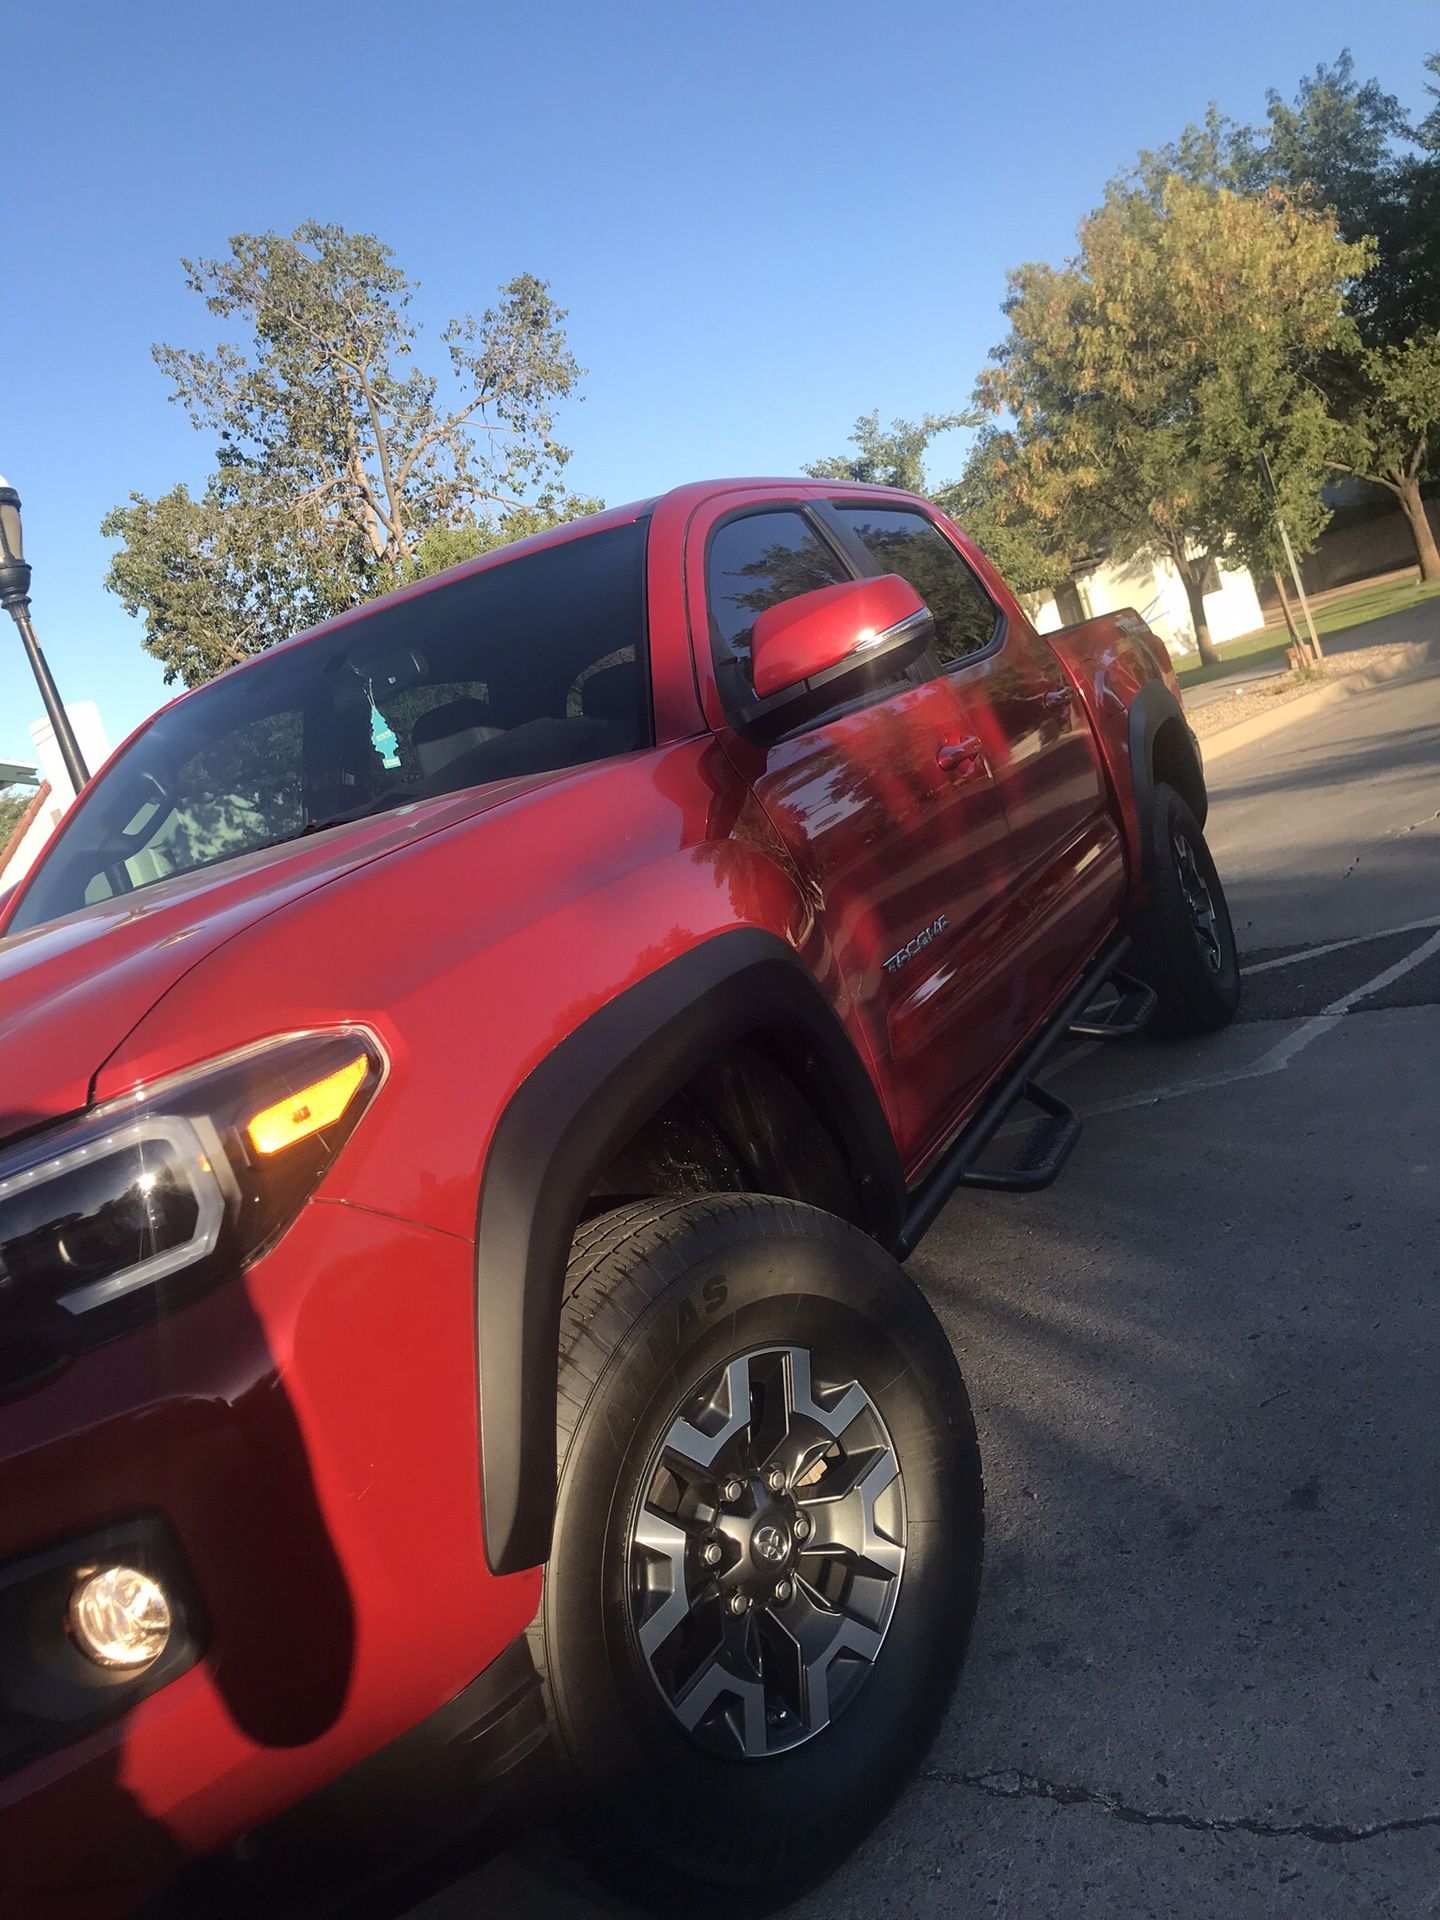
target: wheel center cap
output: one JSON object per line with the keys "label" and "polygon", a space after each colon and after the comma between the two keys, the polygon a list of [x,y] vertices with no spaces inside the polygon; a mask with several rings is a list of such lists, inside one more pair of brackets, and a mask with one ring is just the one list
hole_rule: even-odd
{"label": "wheel center cap", "polygon": [[791,1547],[790,1529],[783,1522],[776,1520],[766,1520],[756,1527],[751,1537],[751,1556],[760,1564],[771,1567],[783,1564],[789,1555]]}

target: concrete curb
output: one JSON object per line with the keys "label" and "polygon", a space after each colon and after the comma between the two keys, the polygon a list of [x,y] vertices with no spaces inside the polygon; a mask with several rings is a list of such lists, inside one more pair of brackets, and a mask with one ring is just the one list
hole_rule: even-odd
{"label": "concrete curb", "polygon": [[1201,752],[1206,765],[1227,753],[1266,738],[1298,719],[1310,715],[1354,693],[1400,677],[1440,655],[1440,641],[1407,642],[1391,650],[1387,660],[1359,668],[1278,706],[1275,711],[1244,720],[1201,740]]}

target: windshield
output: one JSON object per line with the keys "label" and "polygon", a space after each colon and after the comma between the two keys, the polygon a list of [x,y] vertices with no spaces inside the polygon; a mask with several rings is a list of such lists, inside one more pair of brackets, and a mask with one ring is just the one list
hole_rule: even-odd
{"label": "windshield", "polygon": [[644,520],[584,536],[452,581],[323,633],[201,690],[160,715],[104,770],[30,880],[7,931],[14,932],[190,870],[421,798],[610,757],[649,744],[650,728],[644,633]]}

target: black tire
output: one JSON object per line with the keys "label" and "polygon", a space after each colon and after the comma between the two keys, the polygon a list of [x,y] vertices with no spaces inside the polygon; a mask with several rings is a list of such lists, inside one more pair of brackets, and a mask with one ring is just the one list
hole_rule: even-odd
{"label": "black tire", "polygon": [[[563,1325],[559,1394],[560,1472],[554,1542],[531,1644],[546,1686],[565,1792],[565,1821],[585,1861],[620,1893],[670,1915],[755,1916],[787,1903],[829,1873],[889,1807],[931,1745],[963,1662],[977,1598],[982,1554],[984,1490],[971,1407],[951,1348],[923,1296],[875,1243],[834,1217],[788,1200],[729,1194],[626,1206],[587,1225],[574,1244]],[[746,1380],[743,1454],[755,1462],[754,1496],[763,1502],[771,1406],[814,1452],[814,1433],[792,1409],[791,1386],[802,1350],[813,1358],[814,1406],[840,1422],[858,1382],[868,1408],[805,1474],[792,1519],[854,1434],[861,1435],[842,1470],[867,1484],[865,1436],[888,1439],[904,1490],[885,1523],[903,1536],[903,1562],[874,1658],[830,1657],[815,1695],[843,1701],[813,1735],[767,1692],[764,1717],[722,1697],[694,1732],[683,1727],[640,1647],[641,1611],[658,1611],[635,1571],[654,1564],[635,1533],[653,1514],[661,1441],[681,1430],[676,1411],[704,1420],[696,1397],[714,1375]],[[662,1565],[669,1591],[682,1590],[685,1617],[660,1650],[737,1611],[734,1592],[702,1598],[723,1576],[691,1571],[698,1548],[687,1533],[681,1577]],[[825,1563],[819,1536],[839,1528],[818,1503],[797,1523],[795,1573],[789,1604],[811,1608],[810,1570]],[[771,1645],[780,1588],[762,1594],[736,1630]],[[741,1752],[742,1728],[764,1741],[799,1740],[783,1751]],[[752,1544],[723,1578],[751,1579],[761,1550]]]}
{"label": "black tire", "polygon": [[1200,825],[1179,792],[1160,782],[1150,796],[1148,894],[1132,925],[1135,968],[1157,994],[1158,1004],[1148,1030],[1157,1037],[1195,1035],[1220,1029],[1234,1017],[1241,997],[1241,973],[1232,923],[1222,884]]}

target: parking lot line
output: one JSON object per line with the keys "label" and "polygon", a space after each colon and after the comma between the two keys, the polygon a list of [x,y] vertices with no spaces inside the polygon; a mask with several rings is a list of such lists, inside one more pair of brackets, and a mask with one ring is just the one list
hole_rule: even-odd
{"label": "parking lot line", "polygon": [[1244,963],[1243,971],[1248,976],[1294,965],[1368,943],[1440,926],[1440,914],[1397,926],[1304,948],[1255,963]]}

